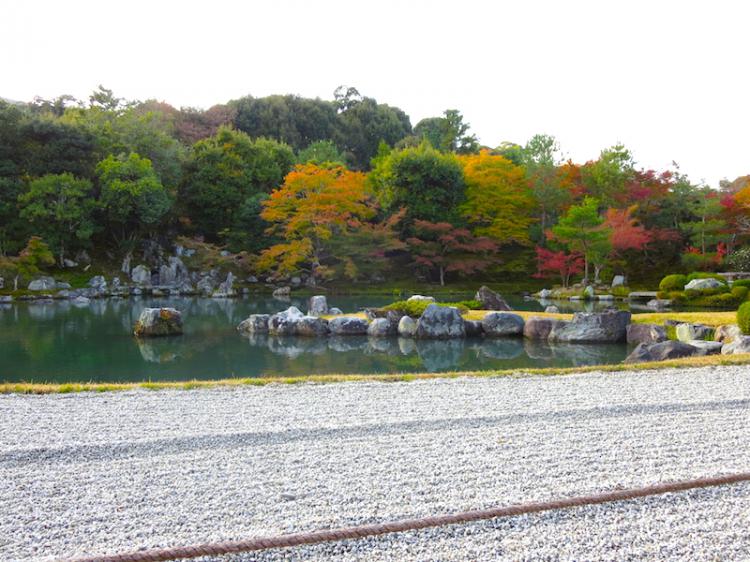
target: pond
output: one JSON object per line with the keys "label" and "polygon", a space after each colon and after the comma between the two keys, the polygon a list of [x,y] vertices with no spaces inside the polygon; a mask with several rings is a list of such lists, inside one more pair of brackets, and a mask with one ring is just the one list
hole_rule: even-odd
{"label": "pond", "polygon": [[[396,338],[341,337],[316,339],[292,337],[249,337],[240,335],[234,327],[252,313],[274,313],[292,304],[306,311],[306,298],[283,303],[270,297],[249,296],[241,299],[208,299],[173,297],[92,300],[89,305],[81,306],[68,301],[19,303],[0,305],[0,382],[102,382],[157,381],[343,373],[399,373],[403,372],[501,369],[527,367],[560,367],[621,362],[628,354],[626,345],[593,345],[551,344],[520,339],[472,339],[448,341],[418,341]],[[171,306],[183,311],[185,335],[176,337],[138,341],[132,335],[132,328],[142,309],[148,306]],[[392,297],[331,296],[328,304],[351,313],[365,307],[385,305],[393,301]],[[539,302],[508,298],[510,305],[519,310],[542,310]],[[563,312],[573,310],[574,303],[557,303]],[[449,300],[467,299],[472,295],[456,295]]]}

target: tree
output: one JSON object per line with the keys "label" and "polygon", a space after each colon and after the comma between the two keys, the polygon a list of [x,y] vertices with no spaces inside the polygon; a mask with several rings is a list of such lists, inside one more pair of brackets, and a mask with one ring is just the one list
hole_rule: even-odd
{"label": "tree", "polygon": [[307,164],[298,166],[288,174],[282,186],[273,192],[263,204],[262,218],[271,224],[267,231],[268,235],[277,236],[284,241],[263,251],[258,260],[258,267],[262,270],[274,270],[282,274],[289,274],[306,269],[315,280],[330,276],[330,269],[325,263],[329,259],[328,248],[332,238],[360,227],[362,222],[373,217],[375,213],[365,189],[365,178],[362,173],[349,171],[341,166],[321,166]]}
{"label": "tree", "polygon": [[489,238],[473,236],[469,230],[464,228],[458,228],[448,222],[434,223],[417,219],[414,224],[415,235],[406,241],[413,256],[415,266],[425,268],[431,271],[437,270],[441,286],[445,285],[445,274],[451,272],[467,275],[485,270],[496,261],[497,243]]}
{"label": "tree", "polygon": [[582,255],[578,253],[573,253],[567,254],[563,251],[554,251],[538,246],[536,247],[537,267],[537,272],[532,276],[536,278],[548,278],[556,275],[560,275],[563,287],[568,288],[571,276],[579,273],[584,270],[584,259]]}
{"label": "tree", "polygon": [[454,155],[441,153],[424,141],[419,147],[382,153],[373,161],[374,167],[368,179],[382,207],[387,211],[394,211],[402,208],[406,208],[406,216],[400,228],[407,233],[416,219],[431,222],[449,222],[457,219],[458,209],[465,199],[463,171],[460,163]]}
{"label": "tree", "polygon": [[588,194],[608,206],[617,203],[620,195],[626,192],[625,186],[632,179],[634,172],[634,162],[631,154],[621,143],[601,152],[598,161],[587,163],[582,169],[582,178]]}
{"label": "tree", "polygon": [[582,254],[584,261],[584,278],[587,282],[589,278],[589,266],[592,261],[597,261],[608,252],[610,231],[603,224],[603,220],[598,211],[598,201],[591,197],[586,197],[580,205],[571,206],[556,226],[552,227],[552,233],[555,239],[567,245],[570,251]]}
{"label": "tree", "polygon": [[118,246],[127,251],[131,251],[136,241],[144,234],[158,225],[170,209],[172,201],[153,169],[149,160],[135,153],[131,153],[126,157],[109,156],[98,164],[96,169],[100,187],[100,204],[104,212],[109,231]]}
{"label": "tree", "polygon": [[244,133],[227,127],[221,127],[216,135],[195,144],[186,168],[180,192],[182,210],[189,220],[192,227],[213,242],[223,239],[229,242],[233,251],[260,249],[262,238],[252,238],[252,244],[247,244],[248,237],[261,232],[265,227],[259,218],[260,204],[271,191],[279,186],[293,165],[294,155],[287,145],[263,138],[254,140]]}
{"label": "tree", "polygon": [[443,117],[432,117],[421,120],[414,128],[414,134],[419,138],[426,140],[435,148],[444,152],[454,152],[460,154],[469,154],[477,152],[480,147],[475,134],[469,134],[470,125],[463,122],[463,117],[459,111],[454,109],[449,109],[444,112]]}
{"label": "tree", "polygon": [[56,248],[60,266],[63,266],[66,250],[76,243],[88,241],[94,230],[94,224],[92,214],[95,208],[95,202],[92,195],[92,184],[88,179],[76,179],[71,173],[48,174],[31,182],[27,191],[19,196],[20,216],[29,221],[35,232],[40,234]]}
{"label": "tree", "polygon": [[25,247],[16,259],[17,274],[14,280],[14,290],[18,290],[18,285],[19,277],[29,279],[41,273],[43,268],[54,265],[55,261],[52,253],[47,245],[40,237],[32,236]]}
{"label": "tree", "polygon": [[486,150],[474,155],[463,156],[459,158],[463,168],[466,187],[466,201],[461,207],[462,216],[472,225],[474,235],[490,237],[500,244],[517,244],[525,246],[530,244],[529,228],[533,220],[531,213],[535,204],[525,179],[525,171],[501,156],[493,156]]}
{"label": "tree", "polygon": [[313,142],[304,149],[300,151],[297,157],[297,163],[302,164],[310,163],[319,165],[327,163],[333,163],[341,165],[345,165],[345,159],[334,143],[329,140]]}
{"label": "tree", "polygon": [[726,223],[720,216],[722,211],[721,200],[718,193],[708,187],[705,187],[697,191],[689,203],[689,208],[694,220],[683,222],[680,226],[687,234],[690,242],[700,250],[701,255],[706,256],[709,246],[714,246],[724,239],[723,231],[726,227]]}

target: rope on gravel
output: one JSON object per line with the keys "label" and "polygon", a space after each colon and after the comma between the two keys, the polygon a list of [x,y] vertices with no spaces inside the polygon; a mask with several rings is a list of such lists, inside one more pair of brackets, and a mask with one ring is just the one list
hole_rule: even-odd
{"label": "rope on gravel", "polygon": [[232,554],[276,548],[289,547],[352,539],[454,524],[568,508],[613,502],[693,489],[727,485],[750,480],[750,472],[706,478],[677,481],[643,487],[616,490],[589,495],[566,498],[542,502],[536,502],[436,516],[337,529],[298,533],[233,542],[209,543],[196,545],[136,551],[123,554],[90,556],[63,560],[67,562],[160,562],[179,559]]}

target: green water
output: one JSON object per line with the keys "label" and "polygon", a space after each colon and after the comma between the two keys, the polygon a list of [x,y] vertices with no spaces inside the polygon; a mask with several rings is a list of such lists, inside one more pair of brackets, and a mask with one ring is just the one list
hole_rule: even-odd
{"label": "green water", "polygon": [[[284,309],[292,304],[306,311],[306,301],[281,302],[268,297],[251,297],[240,299],[152,298],[94,300],[87,306],[77,306],[68,301],[0,305],[0,382],[118,382],[152,380],[156,381],[267,376],[291,376],[334,373],[398,373],[402,372],[497,369],[524,367],[560,367],[619,362],[627,355],[626,345],[593,345],[549,344],[518,339],[433,341],[417,341],[394,338],[377,339],[364,337],[312,338],[247,337],[238,334],[234,327],[251,313],[270,313]],[[173,306],[183,312],[185,335],[176,337],[139,341],[132,337],[132,327],[143,308],[149,306]],[[334,297],[329,298],[329,305],[352,313],[366,306],[380,306],[393,301],[390,297]],[[538,303],[511,299],[511,306],[518,309],[541,310]]]}

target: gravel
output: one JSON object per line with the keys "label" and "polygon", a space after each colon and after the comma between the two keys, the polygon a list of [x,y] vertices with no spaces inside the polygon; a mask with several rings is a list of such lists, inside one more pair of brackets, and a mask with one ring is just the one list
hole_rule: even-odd
{"label": "gravel", "polygon": [[[407,383],[360,383],[254,387],[231,389],[34,396],[0,396],[0,560],[32,560],[246,538],[431,515],[747,470],[750,457],[750,368],[739,366],[609,374],[598,373],[553,377],[439,379]],[[220,558],[224,560],[508,560],[750,559],[750,484],[737,485],[353,541]]]}

